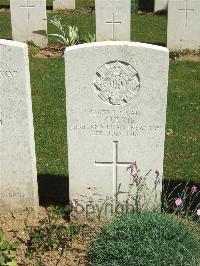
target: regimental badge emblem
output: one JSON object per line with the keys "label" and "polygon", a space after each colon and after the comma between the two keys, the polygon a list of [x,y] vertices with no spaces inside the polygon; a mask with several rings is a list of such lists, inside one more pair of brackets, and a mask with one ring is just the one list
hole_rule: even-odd
{"label": "regimental badge emblem", "polygon": [[113,105],[124,105],[131,101],[138,94],[140,87],[140,83],[139,76],[136,70],[129,64],[125,62],[117,61],[113,61],[107,63],[100,67],[100,68],[96,73],[96,79],[94,82],[95,91],[99,98],[106,103]]}

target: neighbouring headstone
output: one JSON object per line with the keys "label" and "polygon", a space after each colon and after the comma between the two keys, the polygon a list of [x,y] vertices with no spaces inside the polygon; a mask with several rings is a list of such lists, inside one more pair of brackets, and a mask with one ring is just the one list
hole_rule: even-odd
{"label": "neighbouring headstone", "polygon": [[54,0],[53,3],[53,10],[58,10],[71,9],[75,9],[75,0]]}
{"label": "neighbouring headstone", "polygon": [[96,18],[96,40],[99,41],[108,41],[112,40],[119,41],[130,41],[131,37],[131,0],[96,0],[95,2]]}
{"label": "neighbouring headstone", "polygon": [[[92,196],[98,201],[101,198],[114,198],[120,186],[120,191],[128,192],[130,183],[129,173],[125,169],[135,161],[141,170],[140,175],[146,175],[148,191],[153,203],[160,203],[160,195],[162,188],[162,180],[158,181],[154,175],[159,173],[161,178],[163,174],[163,166],[165,131],[167,97],[169,53],[167,48],[140,43],[122,42],[98,42],[100,43],[85,44],[67,48],[65,52],[65,64],[66,82],[68,149],[69,182],[70,198],[78,200]],[[156,184],[158,188],[154,190]],[[122,202],[126,198],[122,197]]]}
{"label": "neighbouring headstone", "polygon": [[168,1],[170,0],[155,0],[154,5],[154,9],[155,13],[157,11],[163,10],[167,10],[168,6]]}
{"label": "neighbouring headstone", "polygon": [[168,6],[168,22],[167,43],[167,47],[171,49],[200,49],[200,0],[170,0]]}
{"label": "neighbouring headstone", "polygon": [[10,211],[21,210],[31,206],[37,212],[38,202],[36,161],[32,110],[31,97],[30,79],[29,72],[28,48],[26,44],[7,40],[0,40],[0,213]]}
{"label": "neighbouring headstone", "polygon": [[12,31],[13,40],[23,42],[33,41],[37,45],[41,47],[46,47],[48,42],[47,33],[47,25],[46,4],[46,0],[10,0],[11,17]]}

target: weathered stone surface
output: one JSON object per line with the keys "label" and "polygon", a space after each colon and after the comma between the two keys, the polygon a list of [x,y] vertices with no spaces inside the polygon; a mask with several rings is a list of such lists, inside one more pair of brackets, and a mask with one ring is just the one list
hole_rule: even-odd
{"label": "weathered stone surface", "polygon": [[47,38],[47,25],[46,4],[46,0],[10,0],[11,17],[12,31],[13,40],[22,42],[33,41],[37,45],[41,47],[47,46],[48,39]]}
{"label": "weathered stone surface", "polygon": [[167,10],[168,6],[168,1],[170,0],[155,0],[154,5],[154,10],[155,12],[161,10]]}
{"label": "weathered stone surface", "polygon": [[131,0],[96,0],[95,2],[96,18],[96,40],[99,41],[108,41],[112,40],[119,41],[130,41],[131,37]]}
{"label": "weathered stone surface", "polygon": [[67,48],[65,53],[67,104],[67,117],[69,177],[70,199],[83,199],[82,196],[90,196],[95,197],[93,193],[99,193],[103,196],[96,195],[97,198],[114,197],[120,185],[120,190],[126,192],[130,183],[130,174],[125,170],[131,163],[136,161],[142,175],[144,175],[151,170],[147,180],[148,191],[152,200],[160,203],[159,198],[162,187],[162,182],[158,183],[156,193],[153,189],[155,184],[155,170],[159,172],[161,178],[163,174],[163,165],[165,130],[167,98],[168,72],[169,54],[166,48],[146,44],[125,42],[102,42],[98,43],[86,44]]}
{"label": "weathered stone surface", "polygon": [[170,0],[168,7],[168,24],[167,43],[167,47],[171,49],[200,49],[200,0]]}
{"label": "weathered stone surface", "polygon": [[54,0],[53,3],[53,9],[56,10],[72,9],[75,9],[75,0]]}
{"label": "weathered stone surface", "polygon": [[37,210],[38,203],[37,182],[36,161],[35,154],[34,133],[32,112],[31,95],[29,69],[28,52],[27,44],[25,44],[12,41],[0,40],[0,125],[0,212],[14,211],[24,209],[27,207],[33,207],[36,212]]}

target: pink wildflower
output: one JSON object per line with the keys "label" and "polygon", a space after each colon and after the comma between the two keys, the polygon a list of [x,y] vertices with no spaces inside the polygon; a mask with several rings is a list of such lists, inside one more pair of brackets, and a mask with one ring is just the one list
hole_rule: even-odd
{"label": "pink wildflower", "polygon": [[197,216],[199,216],[200,218],[200,209],[197,209]]}
{"label": "pink wildflower", "polygon": [[199,189],[195,186],[192,186],[191,191],[193,193],[197,192],[198,190]]}
{"label": "pink wildflower", "polygon": [[145,211],[144,207],[141,207],[140,209],[140,213],[144,213]]}
{"label": "pink wildflower", "polygon": [[180,206],[183,205],[183,202],[181,198],[177,198],[175,201],[176,206]]}

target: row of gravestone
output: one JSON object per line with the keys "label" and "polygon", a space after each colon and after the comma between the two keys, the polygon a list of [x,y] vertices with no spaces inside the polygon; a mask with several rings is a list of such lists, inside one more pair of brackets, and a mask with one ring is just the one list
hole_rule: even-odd
{"label": "row of gravestone", "polygon": [[[69,185],[69,194],[71,200],[75,199],[80,201],[85,197],[94,197],[96,201],[115,197],[119,190],[118,201],[124,202],[132,182],[126,168],[134,162],[138,163],[140,170],[136,183],[140,181],[139,190],[143,189],[145,193],[143,199],[148,200],[149,205],[160,204],[160,196],[162,189],[162,181],[157,177],[163,175],[163,166],[167,97],[169,54],[167,48],[140,43],[111,41],[79,45],[67,48],[65,52],[66,96],[68,148]],[[38,193],[35,148],[29,68],[27,44],[5,40],[0,40],[0,97],[1,103],[0,122],[0,212],[19,210],[28,207],[33,207],[37,212],[38,204]],[[141,175],[144,179],[141,184]]]}
{"label": "row of gravestone", "polygon": [[[168,17],[167,47],[170,49],[196,49],[200,48],[200,0],[169,0]],[[47,46],[48,39],[47,36],[47,25],[46,4],[46,0],[19,0],[21,1],[12,0],[10,1],[11,15],[11,19],[13,40],[23,42],[32,41],[36,44],[41,47]],[[131,0],[96,0],[96,41],[107,41],[111,40],[120,41],[130,41],[131,37]]]}

